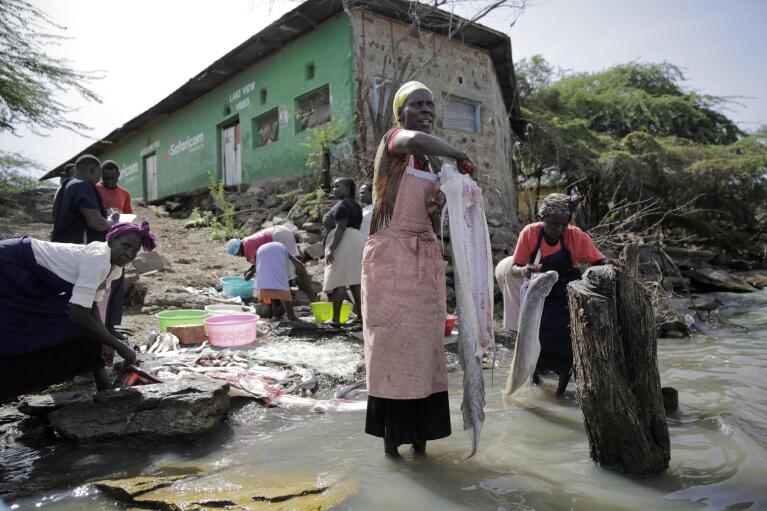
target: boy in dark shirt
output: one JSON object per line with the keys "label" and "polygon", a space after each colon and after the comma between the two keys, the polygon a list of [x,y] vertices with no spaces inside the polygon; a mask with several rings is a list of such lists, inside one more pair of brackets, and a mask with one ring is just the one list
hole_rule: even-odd
{"label": "boy in dark shirt", "polygon": [[101,162],[93,155],[84,155],[76,160],[74,177],[66,182],[58,194],[54,204],[54,227],[51,241],[66,243],[87,244],[93,241],[105,241],[106,232],[117,220],[108,219],[99,194],[95,186],[101,176]]}

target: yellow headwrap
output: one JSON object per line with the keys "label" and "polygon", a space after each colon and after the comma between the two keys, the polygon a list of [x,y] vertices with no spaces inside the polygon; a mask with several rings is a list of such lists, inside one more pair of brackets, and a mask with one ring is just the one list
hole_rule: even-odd
{"label": "yellow headwrap", "polygon": [[395,94],[393,102],[393,110],[394,118],[396,119],[398,127],[402,127],[402,121],[398,116],[398,112],[404,105],[408,97],[417,90],[425,90],[431,93],[430,89],[425,85],[418,81],[409,81],[402,85]]}

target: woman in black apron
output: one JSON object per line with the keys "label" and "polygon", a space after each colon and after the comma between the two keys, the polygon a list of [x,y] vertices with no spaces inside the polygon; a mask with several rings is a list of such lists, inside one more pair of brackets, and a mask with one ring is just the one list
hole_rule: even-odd
{"label": "woman in black apron", "polygon": [[[584,261],[593,265],[604,264],[619,264],[617,260],[607,258],[596,248],[588,235],[570,223],[575,206],[570,197],[563,194],[549,194],[543,201],[538,213],[542,223],[527,225],[520,235],[514,257],[514,270],[528,278],[535,272],[557,271],[559,278],[544,303],[539,333],[541,350],[533,382],[539,384],[539,372],[549,370],[560,375],[556,394],[562,396],[569,382],[573,361],[573,354],[569,323],[570,319],[567,297],[567,283],[580,279],[581,273],[575,262]],[[534,239],[535,246],[528,252]]]}

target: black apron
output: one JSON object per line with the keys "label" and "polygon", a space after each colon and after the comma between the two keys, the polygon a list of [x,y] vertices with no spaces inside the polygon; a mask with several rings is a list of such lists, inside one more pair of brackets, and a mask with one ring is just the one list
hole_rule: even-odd
{"label": "black apron", "polygon": [[[581,273],[578,267],[573,266],[570,254],[565,245],[564,234],[559,239],[561,250],[539,260],[543,272],[554,270],[558,273],[559,279],[555,284],[544,303],[539,333],[541,351],[536,370],[551,370],[559,374],[571,371],[573,360],[573,354],[569,323],[570,319],[566,287],[569,282],[580,279]],[[541,228],[536,246],[530,257],[530,264],[534,264],[534,260],[543,240],[544,232]]]}

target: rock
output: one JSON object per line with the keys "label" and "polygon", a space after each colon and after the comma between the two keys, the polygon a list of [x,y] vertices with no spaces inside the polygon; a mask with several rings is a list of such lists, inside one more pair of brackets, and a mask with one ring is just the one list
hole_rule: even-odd
{"label": "rock", "polygon": [[307,222],[302,225],[303,230],[311,232],[320,233],[321,233],[323,227],[321,223],[311,222]]}
{"label": "rock", "polygon": [[667,290],[681,289],[685,290],[689,289],[690,285],[690,279],[684,277],[670,276],[664,276],[662,282],[662,287]]}
{"label": "rock", "polygon": [[505,250],[509,248],[514,246],[517,237],[510,233],[509,230],[503,229],[497,229],[492,233],[491,240],[491,247],[494,251]]}
{"label": "rock", "polygon": [[98,392],[90,402],[70,405],[49,414],[48,418],[50,426],[62,437],[78,441],[98,440],[126,436],[144,436],[148,438],[172,438],[202,436],[212,431],[229,411],[230,403],[228,394],[229,386],[224,382],[191,379]]}
{"label": "rock", "polygon": [[319,242],[306,246],[302,252],[302,254],[306,259],[315,260],[321,259],[324,255],[324,248],[322,242]]}
{"label": "rock", "polygon": [[6,426],[10,424],[14,424],[19,421],[27,417],[27,415],[18,410],[17,407],[10,405],[5,405],[0,408],[0,427]]}
{"label": "rock", "polygon": [[696,268],[708,263],[715,257],[716,253],[712,251],[702,249],[668,246],[664,246],[663,251],[670,257],[671,257],[676,265],[683,268]]}
{"label": "rock", "polygon": [[317,233],[313,232],[309,232],[305,230],[295,230],[295,235],[299,242],[306,244],[311,244],[316,243],[322,241],[321,235]]}
{"label": "rock", "polygon": [[143,301],[144,307],[149,311],[157,309],[201,309],[205,306],[217,303],[231,303],[222,298],[206,295],[189,293],[182,288],[164,287],[159,282],[154,285],[149,286]]}
{"label": "rock", "polygon": [[662,387],[661,392],[663,400],[664,409],[667,416],[675,412],[678,408],[678,392],[675,388],[671,387]]}
{"label": "rock", "polygon": [[131,269],[140,275],[152,271],[168,271],[171,267],[169,260],[161,255],[156,251],[149,252],[141,251],[134,260],[134,261],[127,266],[130,271]]}
{"label": "rock", "polygon": [[689,336],[689,327],[684,321],[676,320],[671,320],[662,322],[656,325],[656,328],[658,337],[680,338]]}
{"label": "rock", "polygon": [[92,484],[106,495],[133,508],[181,511],[196,511],[206,509],[226,509],[286,511],[291,510],[301,511],[334,509],[357,490],[357,482],[353,479],[345,479],[334,474],[325,474],[320,478],[313,474],[309,475],[278,473],[272,476],[256,475],[235,467],[206,471],[183,465],[179,467],[170,467],[151,470],[153,474],[123,479],[97,481]]}
{"label": "rock", "polygon": [[35,444],[46,437],[45,424],[41,418],[25,414],[21,412],[15,407],[11,405],[0,406],[0,446],[17,441],[27,444]]}
{"label": "rock", "polygon": [[164,204],[165,209],[169,212],[175,212],[181,210],[183,206],[179,203],[177,202],[169,201]]}
{"label": "rock", "polygon": [[757,289],[762,289],[767,287],[767,274],[753,274],[744,277],[745,281],[752,286]]}
{"label": "rock", "polygon": [[201,344],[206,340],[205,325],[192,324],[194,325],[182,325],[170,326],[167,328],[167,332],[173,334],[178,338],[181,345],[192,344]]}
{"label": "rock", "polygon": [[48,394],[35,394],[22,396],[19,401],[18,409],[25,414],[32,416],[45,416],[54,411],[69,405],[75,403],[90,399],[91,394],[89,393],[74,391],[66,391],[64,392],[56,392]]}
{"label": "rock", "polygon": [[688,277],[692,281],[699,287],[708,290],[717,290],[737,292],[752,292],[756,290],[747,282],[743,279],[730,274],[722,270],[708,267],[709,268],[701,268],[683,271],[684,276]]}

